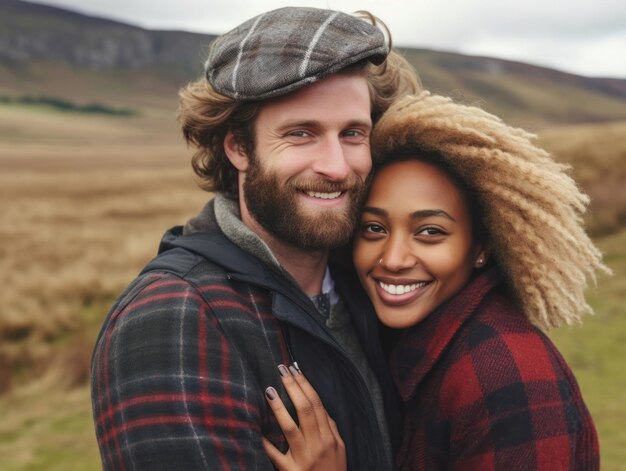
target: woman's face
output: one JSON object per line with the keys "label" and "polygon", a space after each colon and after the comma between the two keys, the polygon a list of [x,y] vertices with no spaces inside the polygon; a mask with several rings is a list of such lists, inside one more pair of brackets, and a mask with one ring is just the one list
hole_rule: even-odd
{"label": "woman's face", "polygon": [[379,170],[375,177],[362,215],[355,240],[353,258],[361,282],[372,301],[381,322],[392,328],[405,328],[420,322],[436,308],[449,299],[466,285],[474,268],[484,266],[486,253],[472,239],[472,225],[464,194],[447,174],[431,164],[416,160],[409,160],[391,164]]}

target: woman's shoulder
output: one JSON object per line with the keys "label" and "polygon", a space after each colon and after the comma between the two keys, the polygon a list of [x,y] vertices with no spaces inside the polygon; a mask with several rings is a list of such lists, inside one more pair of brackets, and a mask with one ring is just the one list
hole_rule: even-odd
{"label": "woman's shoulder", "polygon": [[575,382],[571,370],[556,347],[545,333],[531,323],[524,314],[503,291],[497,290],[486,296],[474,315],[465,325],[457,343],[456,354],[459,358],[465,357],[472,365],[472,370],[485,390],[502,388],[508,385],[524,385],[529,383],[556,384],[564,380]]}
{"label": "woman's shoulder", "polygon": [[516,459],[523,455],[536,456],[537,462],[545,460],[550,466],[537,465],[537,469],[565,469],[574,451],[576,462],[593,462],[597,454],[597,440],[593,423],[572,372],[548,337],[528,321],[520,310],[501,295],[490,295],[484,299],[475,315],[466,322],[441,364],[442,381],[432,385],[433,400],[443,419],[453,423],[455,452],[460,456],[480,442],[483,449],[502,455],[502,459]]}
{"label": "woman's shoulder", "polygon": [[481,333],[477,338],[475,334],[472,340],[479,343],[484,340],[493,336],[515,334],[520,335],[525,334],[531,336],[545,337],[541,330],[532,324],[521,308],[517,305],[513,299],[506,291],[505,287],[498,287],[498,289],[493,290],[485,296],[468,323],[467,327],[476,334]]}

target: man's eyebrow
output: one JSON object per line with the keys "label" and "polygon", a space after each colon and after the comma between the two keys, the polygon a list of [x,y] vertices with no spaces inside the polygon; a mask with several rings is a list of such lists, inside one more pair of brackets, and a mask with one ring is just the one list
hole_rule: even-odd
{"label": "man's eyebrow", "polygon": [[320,122],[315,120],[299,119],[290,119],[280,124],[278,130],[285,130],[290,128],[299,127],[316,127],[320,126]]}
{"label": "man's eyebrow", "polygon": [[347,123],[347,127],[355,126],[360,127],[367,127],[371,128],[373,126],[371,120],[359,119],[355,119],[353,120],[352,120]]}
{"label": "man's eyebrow", "polygon": [[[439,209],[425,209],[423,210],[419,210],[414,212],[410,214],[411,219],[417,219],[431,217],[443,217],[455,222],[456,221],[450,214],[443,210]],[[362,212],[366,213],[370,213],[376,215],[384,217],[388,216],[388,212],[384,209],[376,207],[364,207]]]}
{"label": "man's eyebrow", "polygon": [[[284,130],[292,128],[302,127],[309,128],[315,128],[322,127],[323,123],[317,120],[297,119],[290,119],[280,124],[278,128],[280,130]],[[362,127],[370,129],[372,128],[372,124],[370,120],[360,119],[353,119],[346,123],[344,127],[346,128],[353,127]]]}

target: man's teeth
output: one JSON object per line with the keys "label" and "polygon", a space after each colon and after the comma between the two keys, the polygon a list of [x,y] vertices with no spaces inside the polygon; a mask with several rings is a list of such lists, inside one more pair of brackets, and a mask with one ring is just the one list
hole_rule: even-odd
{"label": "man's teeth", "polygon": [[323,199],[332,199],[337,198],[341,195],[340,191],[329,193],[306,191],[306,194],[311,197]]}
{"label": "man's teeth", "polygon": [[428,283],[424,282],[421,282],[408,285],[399,285],[387,284],[382,282],[378,282],[382,289],[388,293],[395,295],[399,295],[407,293],[413,291],[418,288],[424,287]]}

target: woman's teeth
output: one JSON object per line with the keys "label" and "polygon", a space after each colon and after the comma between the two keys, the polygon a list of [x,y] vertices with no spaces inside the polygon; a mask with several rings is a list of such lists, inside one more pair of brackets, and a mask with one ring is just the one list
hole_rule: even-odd
{"label": "woman's teeth", "polygon": [[407,293],[413,291],[418,288],[425,286],[428,282],[420,282],[412,284],[406,285],[401,285],[387,284],[379,281],[378,283],[384,291],[390,294],[395,295],[399,295]]}
{"label": "woman's teeth", "polygon": [[340,191],[329,193],[306,191],[306,194],[311,197],[323,199],[332,199],[337,198],[341,195]]}

